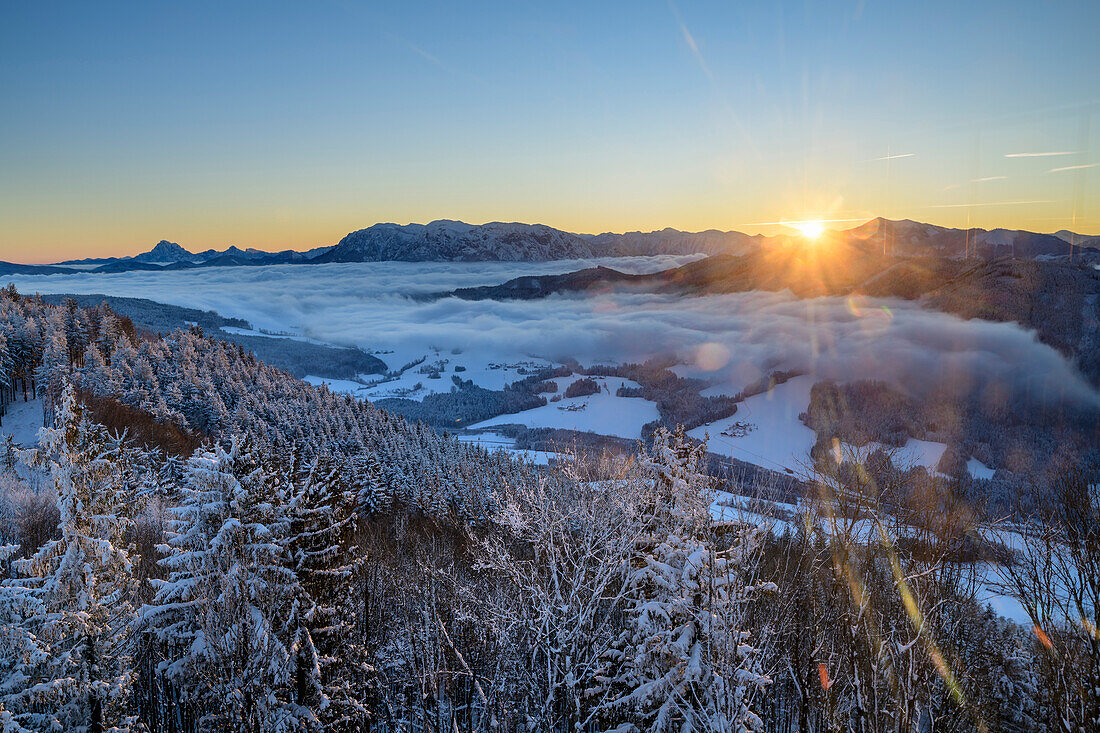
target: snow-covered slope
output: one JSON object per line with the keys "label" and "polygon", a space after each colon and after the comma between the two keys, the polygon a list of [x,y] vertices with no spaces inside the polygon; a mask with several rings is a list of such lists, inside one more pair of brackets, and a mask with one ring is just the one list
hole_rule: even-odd
{"label": "snow-covered slope", "polygon": [[580,237],[543,225],[495,222],[482,225],[471,225],[456,221],[440,220],[424,225],[379,224],[348,234],[331,250],[313,259],[315,263],[382,261],[537,261],[593,257],[593,248]]}

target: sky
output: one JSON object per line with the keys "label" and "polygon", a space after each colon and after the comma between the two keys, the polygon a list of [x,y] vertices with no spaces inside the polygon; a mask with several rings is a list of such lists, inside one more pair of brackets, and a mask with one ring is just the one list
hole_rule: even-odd
{"label": "sky", "polygon": [[313,2],[6,3],[0,28],[0,260],[24,262],[135,254],[166,238],[195,251],[232,245],[272,250],[332,245],[346,233],[379,222],[426,222],[436,219],[537,222],[576,232],[721,229],[773,233],[784,220],[823,219],[842,229],[870,217],[908,218],[945,225],[1100,232],[1100,2],[687,2],[364,2],[317,0]]}

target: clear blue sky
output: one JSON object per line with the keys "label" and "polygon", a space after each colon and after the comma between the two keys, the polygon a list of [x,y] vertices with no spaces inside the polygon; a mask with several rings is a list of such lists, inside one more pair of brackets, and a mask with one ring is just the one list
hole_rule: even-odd
{"label": "clear blue sky", "polygon": [[0,32],[0,260],[43,261],[72,256],[135,253],[166,237],[194,250],[233,244],[273,249],[331,244],[348,231],[380,221],[536,221],[575,231],[721,228],[767,232],[770,222],[803,218],[855,219],[877,215],[947,224],[1100,230],[1100,2],[634,2],[370,3],[368,2],[5,3]]}

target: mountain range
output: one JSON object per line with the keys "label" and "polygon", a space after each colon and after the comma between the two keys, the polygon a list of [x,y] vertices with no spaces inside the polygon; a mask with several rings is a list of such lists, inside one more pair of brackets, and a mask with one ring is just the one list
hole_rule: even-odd
{"label": "mountain range", "polygon": [[[651,232],[575,234],[539,224],[493,222],[479,225],[440,219],[425,225],[381,223],[349,233],[335,245],[300,251],[268,252],[234,247],[193,253],[178,244],[163,239],[147,252],[131,257],[73,260],[51,265],[26,265],[0,262],[0,275],[70,273],[75,269],[96,272],[115,272],[203,267],[389,261],[528,261],[670,254],[738,255],[801,241],[801,235],[795,232],[767,236],[715,230],[685,232],[669,228]],[[1065,230],[1052,234],[1003,229],[955,229],[907,220],[876,218],[849,230],[830,232],[825,236],[829,246],[846,245],[865,252],[904,257],[933,256],[952,258],[975,257],[989,259],[1004,256],[1027,259],[1065,257],[1077,254],[1100,262],[1100,236],[1079,235]]]}

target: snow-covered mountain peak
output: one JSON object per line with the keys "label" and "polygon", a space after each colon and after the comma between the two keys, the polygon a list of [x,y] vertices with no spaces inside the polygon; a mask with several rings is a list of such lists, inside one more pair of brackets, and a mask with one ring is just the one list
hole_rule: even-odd
{"label": "snow-covered mountain peak", "polygon": [[534,261],[593,257],[593,248],[578,236],[543,225],[494,222],[478,225],[448,220],[438,220],[426,224],[379,224],[347,234],[333,249],[314,258],[313,263],[391,260],[419,261]]}

